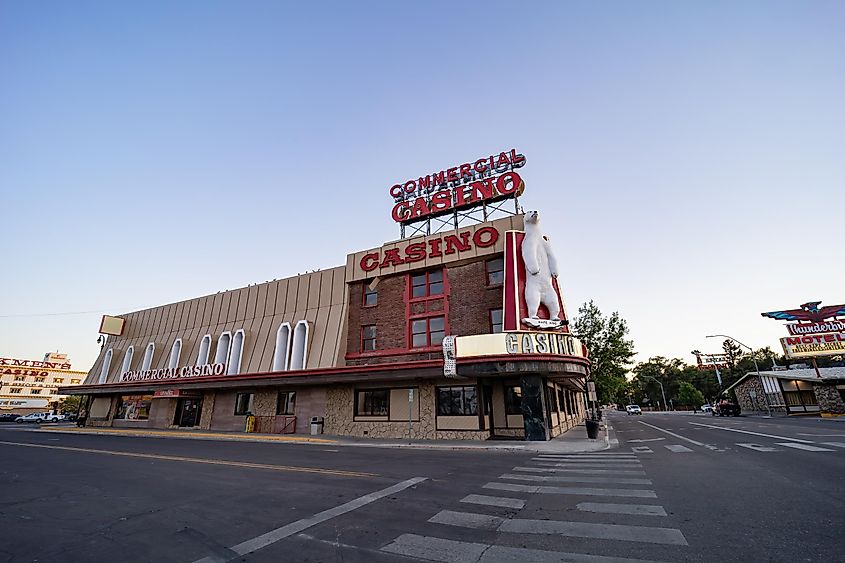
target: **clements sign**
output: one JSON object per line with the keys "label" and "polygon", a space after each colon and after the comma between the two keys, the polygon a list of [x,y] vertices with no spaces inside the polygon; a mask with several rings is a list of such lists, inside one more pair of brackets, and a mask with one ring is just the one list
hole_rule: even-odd
{"label": "clements sign", "polygon": [[421,220],[449,213],[454,210],[467,208],[498,200],[521,195],[524,189],[524,183],[515,169],[524,166],[526,159],[514,149],[510,151],[478,159],[471,163],[464,163],[454,167],[391,186],[389,192],[396,202],[392,211],[392,217],[396,222],[403,223]]}
{"label": "clements sign", "polygon": [[481,248],[487,248],[495,245],[499,238],[499,231],[490,225],[473,231],[465,231],[429,239],[424,242],[412,243],[402,248],[390,248],[369,253],[361,257],[359,264],[361,269],[366,272],[409,263],[419,262],[429,258],[435,258],[453,255],[457,253],[469,251],[474,247]]}
{"label": "clements sign", "polygon": [[71,369],[71,364],[64,362],[47,362],[6,358],[0,358],[0,366],[5,366],[24,367],[48,369],[69,370]]}
{"label": "clements sign", "polygon": [[226,365],[223,363],[216,363],[199,366],[188,366],[177,368],[171,368],[151,370],[146,370],[128,371],[122,374],[121,381],[132,381],[161,380],[211,376],[221,376],[226,374]]}

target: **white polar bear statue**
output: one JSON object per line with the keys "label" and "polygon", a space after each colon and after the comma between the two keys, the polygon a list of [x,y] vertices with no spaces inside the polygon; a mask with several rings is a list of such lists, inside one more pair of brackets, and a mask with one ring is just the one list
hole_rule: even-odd
{"label": "white polar bear statue", "polygon": [[553,325],[561,326],[559,298],[551,280],[558,277],[558,266],[549,241],[544,237],[540,228],[539,211],[528,211],[524,216],[524,229],[525,233],[521,251],[527,274],[524,295],[528,311],[529,319],[523,319],[525,323],[534,326],[539,319],[538,312],[540,305],[545,305],[548,310]]}

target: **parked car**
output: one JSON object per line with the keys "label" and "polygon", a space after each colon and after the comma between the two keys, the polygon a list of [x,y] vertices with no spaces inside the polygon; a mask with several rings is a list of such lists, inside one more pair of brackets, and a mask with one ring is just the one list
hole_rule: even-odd
{"label": "parked car", "polygon": [[65,416],[61,414],[54,414],[50,412],[42,412],[38,413],[32,413],[24,416],[20,416],[14,420],[18,424],[25,423],[59,422],[60,420],[64,420]]}
{"label": "parked car", "polygon": [[723,400],[716,404],[713,409],[711,413],[714,416],[739,416],[741,412],[740,406],[731,401]]}
{"label": "parked car", "polygon": [[13,413],[4,413],[0,414],[0,422],[14,422],[20,415]]}
{"label": "parked car", "polygon": [[709,404],[705,404],[700,407],[701,411],[705,413],[712,413],[713,409],[713,406]]}
{"label": "parked car", "polygon": [[626,408],[626,412],[630,415],[641,415],[642,413],[641,409],[639,405],[627,405]]}

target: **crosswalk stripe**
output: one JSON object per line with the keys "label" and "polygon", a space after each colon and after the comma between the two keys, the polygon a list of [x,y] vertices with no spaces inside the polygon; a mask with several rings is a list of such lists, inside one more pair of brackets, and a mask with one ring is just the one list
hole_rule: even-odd
{"label": "crosswalk stripe", "polygon": [[558,468],[554,466],[548,467],[524,467],[522,466],[513,468],[514,471],[518,471],[538,473],[553,473],[576,474],[605,474],[628,475],[645,475],[645,471],[632,470],[598,469],[589,469],[579,468],[575,469],[567,468]]}
{"label": "crosswalk stripe", "polygon": [[557,475],[551,476],[537,475],[504,474],[499,476],[499,479],[505,479],[526,481],[549,482],[564,482],[610,484],[652,485],[652,481],[648,479],[636,478],[604,477],[574,476],[561,476]]}
{"label": "crosswalk stripe", "polygon": [[637,447],[632,447],[632,451],[638,453],[653,453],[653,450],[647,446],[635,446]]}
{"label": "crosswalk stripe", "polygon": [[629,453],[625,453],[623,454],[546,454],[539,454],[539,457],[550,458],[586,459],[636,459],[636,455]]}
{"label": "crosswalk stripe", "polygon": [[498,546],[481,543],[467,542],[413,534],[403,534],[381,549],[381,551],[398,555],[443,563],[462,563],[470,560],[479,563],[562,563],[652,563],[645,560],[540,550],[535,549]]}
{"label": "crosswalk stripe", "polygon": [[783,442],[781,443],[777,443],[777,445],[808,451],[817,452],[830,452],[835,451],[831,449],[814,446],[808,444],[792,442]]}
{"label": "crosswalk stripe", "polygon": [[675,453],[682,453],[690,452],[694,451],[682,445],[665,445],[664,447],[669,450]]}
{"label": "crosswalk stripe", "polygon": [[499,507],[506,508],[520,509],[524,508],[526,502],[525,500],[506,497],[499,497],[483,495],[470,494],[460,500],[460,502]]}
{"label": "crosswalk stripe", "polygon": [[569,463],[585,463],[592,464],[606,462],[612,464],[640,464],[639,460],[635,458],[627,458],[623,459],[615,458],[599,459],[591,458],[563,458],[543,456],[540,456],[532,459],[534,460],[551,461],[565,461]]}
{"label": "crosswalk stripe", "polygon": [[656,494],[653,490],[635,489],[619,489],[597,488],[575,487],[566,487],[535,485],[526,485],[506,483],[492,482],[485,484],[482,488],[488,489],[545,494],[564,494],[588,496],[607,496],[641,498],[657,498]]}
{"label": "crosswalk stripe", "polygon": [[504,518],[490,515],[446,510],[442,510],[429,519],[429,522],[461,527],[495,531],[503,522]]}
{"label": "crosswalk stripe", "polygon": [[600,513],[637,515],[656,516],[667,516],[667,514],[662,506],[656,505],[626,504],[605,503],[584,502],[576,504],[576,508],[581,511]]}
{"label": "crosswalk stripe", "polygon": [[574,463],[567,461],[556,462],[552,461],[539,461],[531,460],[531,463],[541,466],[550,466],[576,468],[597,468],[595,469],[605,468],[636,470],[643,468],[641,464],[626,464],[604,463],[597,462],[591,463]]}
{"label": "crosswalk stripe", "polygon": [[823,445],[831,446],[841,448],[845,448],[845,443],[839,442],[824,442]]}
{"label": "crosswalk stripe", "polygon": [[674,545],[688,545],[687,541],[681,531],[675,528],[668,528],[580,522],[527,519],[505,519],[498,528],[498,532],[509,532],[525,534],[551,534],[569,537],[575,537]]}
{"label": "crosswalk stripe", "polygon": [[769,452],[780,451],[775,448],[767,447],[759,444],[749,443],[736,443],[736,445],[742,447],[756,451],[763,452]]}
{"label": "crosswalk stripe", "polygon": [[621,467],[611,467],[599,465],[595,466],[577,466],[561,463],[535,463],[540,468],[554,468],[571,472],[594,473],[598,472],[619,474],[642,475],[644,474],[641,467],[635,468]]}

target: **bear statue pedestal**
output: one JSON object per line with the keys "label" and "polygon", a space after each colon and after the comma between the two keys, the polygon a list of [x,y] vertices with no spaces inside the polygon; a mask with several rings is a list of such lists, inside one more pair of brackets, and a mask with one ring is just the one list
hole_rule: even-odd
{"label": "bear statue pedestal", "polygon": [[549,434],[544,402],[544,384],[542,378],[536,374],[521,377],[521,407],[524,423],[525,441],[549,441]]}

